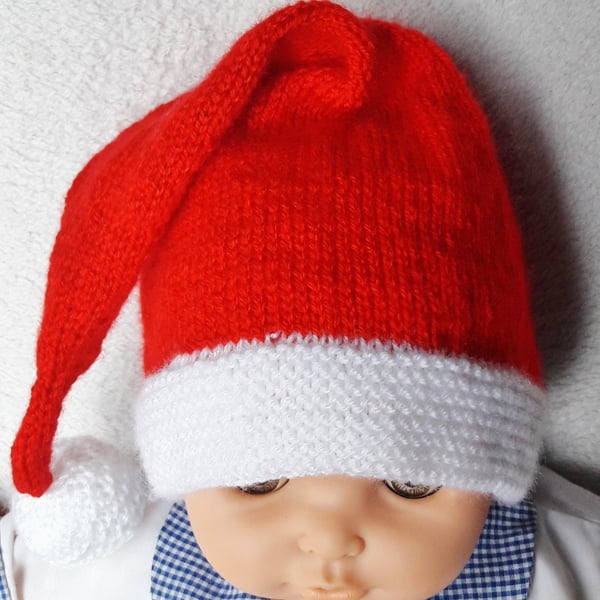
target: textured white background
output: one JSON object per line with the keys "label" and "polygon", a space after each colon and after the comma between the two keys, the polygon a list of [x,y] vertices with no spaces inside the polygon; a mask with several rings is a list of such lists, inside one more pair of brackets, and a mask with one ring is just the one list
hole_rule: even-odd
{"label": "textured white background", "polygon": [[[546,439],[548,460],[566,475],[600,492],[600,288],[599,108],[600,4],[595,0],[556,2],[552,0],[346,0],[342,3],[357,13],[401,21],[423,30],[449,51],[468,76],[491,119],[525,235],[526,250],[534,293],[533,304],[551,403]],[[285,2],[281,0],[143,0],[56,2],[49,0],[0,0],[0,363],[0,496],[10,494],[9,452],[34,376],[34,344],[41,313],[47,263],[68,186],[87,159],[126,126],[155,106],[199,82],[239,34]],[[89,433],[132,452],[130,401],[140,377],[140,339],[135,296],[126,306],[106,342],[101,359],[77,383],[67,400],[58,435]]]}

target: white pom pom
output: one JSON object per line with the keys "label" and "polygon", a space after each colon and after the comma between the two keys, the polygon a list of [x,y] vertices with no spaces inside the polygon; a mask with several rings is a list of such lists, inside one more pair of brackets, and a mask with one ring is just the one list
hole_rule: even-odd
{"label": "white pom pom", "polygon": [[111,446],[89,437],[82,437],[58,441],[54,447],[52,470],[54,481],[44,495],[38,498],[23,494],[17,495],[12,504],[17,531],[31,551],[52,564],[63,566],[81,564],[107,554],[131,538],[142,519],[146,501],[147,491],[140,468],[133,459],[125,456]]}

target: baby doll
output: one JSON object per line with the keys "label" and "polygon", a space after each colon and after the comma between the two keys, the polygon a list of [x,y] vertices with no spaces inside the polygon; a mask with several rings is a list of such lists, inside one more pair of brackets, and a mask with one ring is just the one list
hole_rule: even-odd
{"label": "baby doll", "polygon": [[[158,108],[126,130],[89,162],[71,186],[50,264],[44,314],[37,347],[37,378],[23,423],[12,448],[13,481],[39,519],[45,497],[55,510],[86,487],[80,513],[70,511],[74,534],[61,539],[64,562],[94,558],[111,547],[108,538],[134,536],[141,516],[140,486],[112,485],[102,450],[73,446],[62,456],[52,443],[63,400],[72,383],[97,357],[106,334],[132,287],[139,279],[146,379],[136,404],[136,438],[145,475],[154,497],[186,500],[173,506],[158,536],[150,587],[153,598],[263,598],[324,600],[527,597],[533,565],[536,512],[527,496],[536,475],[544,400],[540,361],[534,337],[520,234],[486,120],[465,81],[446,54],[422,34],[391,23],[359,18],[330,2],[306,2],[280,10],[245,34],[199,86]],[[190,589],[174,592],[173,562],[182,564]],[[94,536],[83,543],[76,536],[94,520]],[[77,552],[69,556],[70,539],[79,541]]]}

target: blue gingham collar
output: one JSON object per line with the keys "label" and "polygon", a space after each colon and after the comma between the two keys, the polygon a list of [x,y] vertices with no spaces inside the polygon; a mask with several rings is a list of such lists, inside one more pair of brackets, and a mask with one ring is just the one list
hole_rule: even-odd
{"label": "blue gingham collar", "polygon": [[[514,508],[493,503],[478,543],[469,561],[462,572],[452,584],[430,600],[498,600],[502,599],[525,600],[527,596],[533,563],[535,532],[535,509],[531,501],[526,500]],[[159,534],[152,566],[151,585],[151,600],[257,600],[255,596],[242,592],[223,579],[209,564],[196,543],[183,501],[173,505]]]}

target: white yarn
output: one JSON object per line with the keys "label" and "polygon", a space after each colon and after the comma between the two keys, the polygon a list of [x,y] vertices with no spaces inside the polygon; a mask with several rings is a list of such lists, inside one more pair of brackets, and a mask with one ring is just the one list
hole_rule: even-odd
{"label": "white yarn", "polygon": [[133,459],[125,456],[111,446],[90,437],[63,439],[55,444],[52,468],[54,481],[46,493],[38,498],[19,493],[15,498],[12,507],[17,531],[31,551],[52,564],[66,566],[85,563],[110,552],[130,539],[142,519],[146,501],[146,486],[139,467]]}
{"label": "white yarn", "polygon": [[544,392],[521,374],[461,358],[434,355],[396,344],[373,341],[274,335],[263,341],[243,341],[175,358],[168,366],[146,380],[136,407],[136,436],[146,474],[155,493],[169,498],[207,487],[243,485],[272,478],[335,473],[436,484],[493,494],[500,502],[517,503],[527,493],[535,473],[540,445]]}

